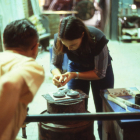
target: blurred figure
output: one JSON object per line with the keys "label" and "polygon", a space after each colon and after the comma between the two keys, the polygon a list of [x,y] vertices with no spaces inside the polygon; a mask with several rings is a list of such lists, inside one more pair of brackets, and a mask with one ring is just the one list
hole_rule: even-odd
{"label": "blurred figure", "polygon": [[71,10],[72,8],[73,0],[53,0],[50,5],[48,9],[49,10],[57,10],[55,11],[60,10]]}
{"label": "blurred figure", "polygon": [[12,22],[7,25],[4,31],[3,37],[4,41],[4,47],[5,51],[0,53],[0,114],[1,112],[0,119],[0,140],[14,140],[16,136],[26,117],[27,111],[27,106],[33,99],[44,79],[44,71],[43,67],[37,64],[35,60],[38,54],[39,38],[37,31],[33,24],[27,20],[17,20]]}

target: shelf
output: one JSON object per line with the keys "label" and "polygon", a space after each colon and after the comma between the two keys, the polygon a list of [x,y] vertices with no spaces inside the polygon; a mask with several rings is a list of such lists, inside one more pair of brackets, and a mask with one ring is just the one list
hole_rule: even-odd
{"label": "shelf", "polygon": [[119,40],[140,40],[140,37],[136,37],[126,38],[119,37]]}
{"label": "shelf", "polygon": [[132,17],[136,18],[136,17],[140,18],[140,15],[118,15],[118,17],[123,18],[124,17],[128,17],[132,18]]}
{"label": "shelf", "polygon": [[[136,40],[140,40],[139,33],[140,35],[140,29],[139,31],[140,26],[138,29],[137,27],[131,28],[125,28],[123,27],[122,29],[122,25],[120,20],[119,19],[120,18],[126,17],[127,18],[132,19],[130,18],[134,19],[132,18],[138,18],[136,19],[140,18],[140,15],[118,15],[118,36],[119,41],[127,41]],[[131,36],[127,36],[126,33],[131,35]],[[122,36],[123,33],[124,36]],[[131,37],[132,35],[134,37]],[[136,38],[135,36],[136,34]]]}

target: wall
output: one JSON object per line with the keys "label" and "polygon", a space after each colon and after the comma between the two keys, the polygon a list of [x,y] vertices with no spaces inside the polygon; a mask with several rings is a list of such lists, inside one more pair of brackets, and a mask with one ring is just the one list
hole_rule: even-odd
{"label": "wall", "polygon": [[118,40],[118,4],[119,0],[111,0],[111,10],[110,14],[111,12],[110,21],[110,39],[113,40]]}
{"label": "wall", "polygon": [[105,3],[103,4],[105,4],[102,10],[103,10],[101,14],[101,18],[102,20],[101,25],[101,29],[105,34],[108,39],[110,38],[110,12],[111,0],[105,0]]}
{"label": "wall", "polygon": [[126,6],[125,3],[129,3],[130,5],[134,3],[133,0],[119,0],[119,2],[122,2],[124,8]]}

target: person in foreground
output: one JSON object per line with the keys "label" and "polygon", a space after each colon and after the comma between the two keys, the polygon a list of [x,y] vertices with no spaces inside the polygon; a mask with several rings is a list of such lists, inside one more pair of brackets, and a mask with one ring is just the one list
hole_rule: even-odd
{"label": "person in foreground", "polygon": [[32,23],[25,19],[21,20],[17,20],[12,22],[7,25],[4,31],[3,37],[4,43],[4,52],[0,52],[0,140],[15,140],[16,136],[26,117],[27,113],[27,106],[33,99],[39,88],[44,80],[44,71],[43,67],[36,63],[35,58],[36,58],[38,53],[39,37],[36,29]]}
{"label": "person in foreground", "polygon": [[[108,88],[113,88],[114,84],[114,76],[112,68],[111,61],[112,60],[107,46],[108,41],[103,33],[98,29],[94,27],[90,26],[86,27],[82,21],[80,19],[73,16],[69,16],[62,19],[59,26],[59,31],[58,33],[54,35],[54,43],[52,55],[51,68],[51,73],[54,75],[53,80],[54,85],[58,87],[64,86],[67,82],[68,89],[79,89],[83,91],[84,93],[89,94],[90,84],[91,86],[94,100],[96,111],[97,112],[102,112],[102,100],[99,94],[100,94],[100,90],[102,90]],[[68,54],[67,55],[69,60],[68,69],[66,73],[62,74],[62,65],[64,53]],[[98,124],[99,135],[102,140],[101,135],[102,124],[100,120]],[[85,103],[87,110],[87,103],[88,105],[87,99]]]}

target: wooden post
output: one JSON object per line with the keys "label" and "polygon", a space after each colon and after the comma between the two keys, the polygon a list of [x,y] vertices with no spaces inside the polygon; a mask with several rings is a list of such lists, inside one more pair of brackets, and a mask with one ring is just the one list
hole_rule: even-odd
{"label": "wooden post", "polygon": [[118,4],[119,0],[111,0],[111,15],[110,19],[111,17],[110,28],[110,39],[115,40],[119,39],[118,38],[118,21],[117,23],[118,19]]}

